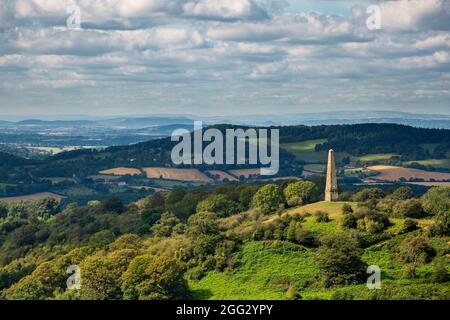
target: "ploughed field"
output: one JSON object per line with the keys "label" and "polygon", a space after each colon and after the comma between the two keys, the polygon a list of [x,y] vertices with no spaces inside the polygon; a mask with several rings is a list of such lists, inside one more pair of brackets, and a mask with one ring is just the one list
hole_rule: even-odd
{"label": "ploughed field", "polygon": [[440,181],[450,180],[450,173],[433,172],[429,171],[422,170],[409,168],[405,168],[396,166],[377,165],[375,166],[369,166],[368,169],[380,173],[372,178],[373,179],[387,181],[398,181],[402,179],[422,179],[426,181],[433,180]]}

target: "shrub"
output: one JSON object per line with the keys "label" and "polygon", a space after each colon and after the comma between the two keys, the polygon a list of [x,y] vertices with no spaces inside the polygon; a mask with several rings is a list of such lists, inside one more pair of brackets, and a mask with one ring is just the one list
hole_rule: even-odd
{"label": "shrub", "polygon": [[400,187],[393,191],[389,196],[389,198],[396,200],[404,200],[411,199],[415,197],[414,193],[410,187]]}
{"label": "shrub", "polygon": [[353,195],[353,201],[358,202],[364,202],[368,200],[376,200],[381,199],[385,197],[385,195],[381,189],[377,188],[371,188],[367,189],[364,189],[360,191]]}
{"label": "shrub", "polygon": [[342,214],[345,215],[350,214],[354,212],[352,206],[349,204],[345,203],[342,207]]}
{"label": "shrub", "polygon": [[321,211],[316,211],[314,214],[315,220],[316,222],[321,223],[325,223],[330,221],[329,214],[325,212]]}
{"label": "shrub", "polygon": [[316,260],[320,268],[319,277],[325,287],[329,287],[335,285],[361,283],[366,277],[366,265],[361,259],[362,251],[359,246],[359,241],[353,235],[347,234],[336,234],[332,235],[328,235],[322,239],[322,245],[318,250]]}
{"label": "shrub", "polygon": [[423,216],[424,212],[422,206],[421,201],[417,199],[409,199],[405,200],[399,201],[394,205],[393,210],[394,215],[398,216],[399,217],[404,217],[419,218]]}
{"label": "shrub", "polygon": [[435,254],[434,250],[428,243],[427,239],[420,237],[410,237],[405,239],[401,244],[399,250],[400,259],[407,263],[429,263]]}
{"label": "shrub", "polygon": [[442,263],[438,263],[435,268],[434,272],[432,276],[432,281],[435,283],[443,283],[447,282],[449,278],[449,274],[447,268]]}
{"label": "shrub", "polygon": [[341,220],[341,227],[344,229],[353,229],[357,228],[357,219],[356,215],[352,214],[346,214],[348,215],[344,215]]}
{"label": "shrub", "polygon": [[401,228],[401,233],[405,233],[413,231],[417,229],[418,228],[418,224],[417,221],[410,219],[405,219],[403,223],[402,230]]}
{"label": "shrub", "polygon": [[403,271],[403,278],[408,279],[413,279],[417,278],[417,265],[415,264],[408,264],[404,266]]}

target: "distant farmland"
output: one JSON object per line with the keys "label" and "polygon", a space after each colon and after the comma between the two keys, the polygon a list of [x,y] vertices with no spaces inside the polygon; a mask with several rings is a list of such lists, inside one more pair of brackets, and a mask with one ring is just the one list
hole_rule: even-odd
{"label": "distant farmland", "polygon": [[371,178],[373,179],[387,181],[398,181],[402,178],[409,179],[422,179],[426,181],[434,180],[441,181],[450,180],[450,173],[434,172],[416,169],[399,167],[395,166],[390,166],[379,165],[368,167],[368,169],[374,171],[379,172],[379,174]]}
{"label": "distant farmland", "polygon": [[180,169],[172,168],[152,167],[144,168],[148,178],[159,179],[164,179],[182,181],[190,181],[209,182],[213,181],[213,180],[197,169]]}
{"label": "distant farmland", "polygon": [[234,176],[224,171],[218,170],[211,170],[205,171],[216,179],[216,180],[223,181],[226,179],[229,181],[237,181],[238,179]]}
{"label": "distant farmland", "polygon": [[134,168],[130,168],[120,167],[119,168],[115,168],[106,170],[103,170],[99,172],[100,174],[109,175],[116,175],[120,176],[125,175],[140,175],[142,172],[138,169]]}
{"label": "distant farmland", "polygon": [[35,202],[44,199],[52,198],[59,202],[61,202],[64,197],[60,195],[54,193],[48,192],[41,192],[43,193],[38,193],[27,195],[22,196],[10,197],[0,198],[0,202],[1,201],[12,203],[16,203],[24,201],[30,201]]}
{"label": "distant farmland", "polygon": [[260,174],[260,169],[258,168],[256,169],[247,169],[229,170],[229,171],[231,174],[238,178],[242,176],[247,179],[252,177],[255,176],[259,176]]}

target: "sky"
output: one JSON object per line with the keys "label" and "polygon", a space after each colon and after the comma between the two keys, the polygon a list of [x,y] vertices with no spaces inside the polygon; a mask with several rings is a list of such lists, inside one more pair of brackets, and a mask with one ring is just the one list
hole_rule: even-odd
{"label": "sky", "polygon": [[[340,1],[336,0],[49,0],[0,0],[0,116],[55,115],[112,115],[193,114],[209,116],[315,112],[349,110],[387,110],[420,113],[450,114],[450,0]],[[375,4],[379,14],[379,29],[369,28],[367,22],[371,15],[366,9]],[[74,28],[71,18],[74,8],[79,8],[80,28]]]}

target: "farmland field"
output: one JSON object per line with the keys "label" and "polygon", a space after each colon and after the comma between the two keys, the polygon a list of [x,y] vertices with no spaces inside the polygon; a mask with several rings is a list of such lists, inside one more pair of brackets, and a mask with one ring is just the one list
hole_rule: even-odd
{"label": "farmland field", "polygon": [[[324,164],[327,162],[328,152],[324,151],[315,152],[315,146],[323,143],[327,141],[326,139],[317,139],[315,140],[309,140],[298,142],[281,144],[280,147],[294,154],[297,160],[305,161],[306,163],[313,164]],[[342,152],[335,152],[335,158],[337,163],[341,162],[344,157],[351,157],[348,153]]]}
{"label": "farmland field", "polygon": [[224,171],[218,170],[210,170],[206,172],[212,176],[217,176],[217,180],[222,181],[226,179],[229,181],[237,181],[238,179],[234,176]]}
{"label": "farmland field", "polygon": [[147,168],[143,168],[149,178],[160,179],[174,180],[181,181],[191,181],[210,182],[213,180],[207,176],[203,173],[197,169],[178,169],[172,168],[152,167]]}
{"label": "farmland field", "polygon": [[62,196],[54,193],[48,192],[44,192],[40,193],[37,193],[23,196],[11,197],[0,198],[0,201],[10,202],[11,203],[15,203],[25,201],[30,201],[35,202],[44,199],[51,198],[57,200],[59,203],[64,197]]}
{"label": "farmland field", "polygon": [[118,176],[125,175],[140,175],[141,173],[142,172],[138,169],[134,168],[130,168],[118,167],[120,168],[116,168],[105,170],[100,171],[99,174],[110,175],[120,175]]}
{"label": "farmland field", "polygon": [[260,174],[260,169],[239,169],[237,170],[229,170],[230,173],[236,177],[238,177],[238,178],[242,176],[246,178],[248,178],[252,176],[259,176]]}
{"label": "farmland field", "polygon": [[428,159],[424,160],[420,160],[410,161],[404,162],[405,165],[410,165],[414,163],[417,163],[424,166],[430,166],[438,168],[443,168],[450,169],[450,159]]}
{"label": "farmland field", "polygon": [[381,173],[373,178],[378,180],[393,181],[398,181],[402,178],[409,179],[423,179],[427,181],[433,179],[439,181],[450,179],[450,173],[446,173],[434,172],[422,170],[392,166],[387,166],[380,165],[376,166],[371,166],[367,169],[374,171]]}

